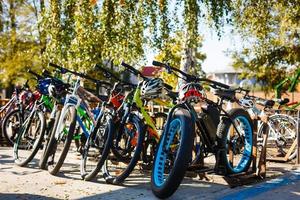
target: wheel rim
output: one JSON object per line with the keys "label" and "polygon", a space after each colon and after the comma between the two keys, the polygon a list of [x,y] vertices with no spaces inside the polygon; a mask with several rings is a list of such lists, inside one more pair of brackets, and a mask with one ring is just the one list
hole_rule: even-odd
{"label": "wheel rim", "polygon": [[[231,135],[231,131],[233,131],[233,126],[230,127],[227,134],[226,151],[227,154],[228,152],[227,159],[227,164],[231,170],[235,173],[239,173],[245,170],[247,167],[251,159],[252,153],[253,140],[252,139],[252,129],[251,125],[249,121],[246,117],[242,116],[237,116],[234,120],[235,125],[241,135],[241,137],[236,135]],[[240,153],[243,155],[239,155],[238,158],[241,157],[235,166],[234,160],[235,160],[233,156],[238,154],[236,153]]]}
{"label": "wheel rim", "polygon": [[[162,186],[167,178],[165,173],[167,161],[168,154],[171,149],[171,145],[175,137],[176,133],[178,133],[180,137],[181,126],[181,122],[179,119],[175,119],[173,120],[172,120],[169,126],[168,130],[163,136],[163,138],[157,150],[157,155],[155,159],[154,168],[154,176],[154,184],[158,187]],[[179,139],[180,142],[180,138]]]}
{"label": "wheel rim", "polygon": [[[6,123],[4,127],[6,134],[8,138],[11,143],[14,143],[17,138],[17,133],[20,128],[22,124],[21,123],[21,116],[20,112],[16,112],[8,118]],[[27,111],[25,111],[25,117],[24,115],[25,120],[26,118],[29,114],[29,112]]]}
{"label": "wheel rim", "polygon": [[[37,113],[35,113],[33,118],[30,124],[23,124],[19,133],[16,141],[14,147],[15,163],[20,163],[27,159],[37,147],[39,139],[42,133],[42,122]],[[29,127],[27,132],[25,134],[25,129],[24,125]]]}
{"label": "wheel rim", "polygon": [[139,129],[136,123],[132,122],[129,122],[124,125],[124,130],[121,130],[122,132],[121,138],[119,142],[114,141],[114,145],[115,151],[118,155],[111,153],[105,163],[105,170],[106,176],[107,174],[109,178],[121,177],[127,169],[128,166],[131,161],[135,155],[136,152],[138,147],[138,143],[140,135],[138,129],[139,131]]}
{"label": "wheel rim", "polygon": [[[271,117],[268,124],[270,128],[269,127],[268,148],[268,156],[272,157],[276,156],[280,156],[284,157],[290,149],[292,145],[296,138],[296,129],[297,131],[296,124],[296,120],[292,119],[288,116],[282,115],[276,115]],[[296,155],[297,154],[296,147],[289,157],[289,159],[293,159]]]}
{"label": "wheel rim", "polygon": [[91,172],[95,169],[99,162],[102,157],[102,155],[105,144],[107,138],[108,130],[108,126],[107,128],[108,121],[107,117],[104,117],[105,121],[103,122],[102,123],[97,132],[94,136],[91,135],[88,139],[84,148],[83,153],[83,162],[84,172],[83,176],[84,176]]}

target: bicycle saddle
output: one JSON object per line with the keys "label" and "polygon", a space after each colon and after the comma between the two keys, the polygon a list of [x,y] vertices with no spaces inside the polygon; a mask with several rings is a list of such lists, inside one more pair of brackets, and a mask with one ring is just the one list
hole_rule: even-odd
{"label": "bicycle saddle", "polygon": [[220,97],[221,98],[231,101],[235,101],[235,95],[236,91],[231,89],[216,89],[214,92],[214,94]]}
{"label": "bicycle saddle", "polygon": [[268,108],[272,108],[274,106],[275,102],[276,101],[270,100],[258,100],[257,102],[258,104]]}
{"label": "bicycle saddle", "polygon": [[283,98],[285,99],[278,99],[277,101],[279,104],[281,106],[286,104],[289,103],[289,99],[287,98]]}

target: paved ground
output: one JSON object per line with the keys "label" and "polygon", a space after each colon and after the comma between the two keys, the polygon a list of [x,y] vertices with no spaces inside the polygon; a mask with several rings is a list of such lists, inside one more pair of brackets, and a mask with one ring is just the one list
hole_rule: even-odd
{"label": "paved ground", "polygon": [[[86,182],[81,180],[78,165],[80,161],[75,159],[73,163],[58,176],[51,176],[48,172],[38,169],[35,163],[25,168],[18,167],[14,165],[13,160],[11,156],[12,150],[6,147],[0,147],[0,199],[80,199],[129,199],[156,199],[151,191],[148,175],[134,177],[130,177],[123,186],[106,185],[100,175],[98,180],[94,182]],[[300,199],[300,171],[292,170],[292,164],[269,164],[269,178],[265,181],[247,186],[237,187],[232,190],[221,176],[209,175],[207,177],[209,181],[198,180],[200,178],[186,179],[177,192],[173,195],[171,199],[222,199],[226,200],[237,199],[261,199],[266,200],[270,199],[274,200],[279,199]]]}

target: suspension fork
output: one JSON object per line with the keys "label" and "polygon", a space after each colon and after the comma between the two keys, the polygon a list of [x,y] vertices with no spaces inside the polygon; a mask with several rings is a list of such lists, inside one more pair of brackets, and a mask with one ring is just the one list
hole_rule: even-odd
{"label": "suspension fork", "polygon": [[118,127],[117,135],[116,140],[118,143],[121,139],[122,133],[119,131],[122,130],[124,127],[126,122],[128,122],[130,115],[131,105],[126,104],[124,109],[125,111],[123,116],[120,121],[120,123]]}

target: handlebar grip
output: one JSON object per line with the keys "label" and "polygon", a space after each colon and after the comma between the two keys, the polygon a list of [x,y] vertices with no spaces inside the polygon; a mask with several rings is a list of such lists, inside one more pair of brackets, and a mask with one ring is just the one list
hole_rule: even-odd
{"label": "handlebar grip", "polygon": [[152,63],[154,66],[163,67],[164,65],[164,64],[158,61],[155,61],[155,59]]}
{"label": "handlebar grip", "polygon": [[37,79],[39,79],[44,78],[42,76],[36,73],[31,70],[27,70],[27,72],[32,74],[33,75],[37,77]]}
{"label": "handlebar grip", "polygon": [[219,82],[215,82],[215,84],[226,89],[230,89],[230,86]]}
{"label": "handlebar grip", "polygon": [[121,65],[133,72],[133,73],[137,75],[138,73],[139,75],[139,71],[137,70],[133,67],[126,63],[122,61]]}
{"label": "handlebar grip", "polygon": [[164,87],[169,90],[172,90],[173,88],[171,85],[164,83]]}
{"label": "handlebar grip", "polygon": [[123,61],[122,61],[121,65],[125,67],[130,69],[133,68],[133,67]]}
{"label": "handlebar grip", "polygon": [[62,67],[57,65],[53,63],[49,63],[49,66],[51,66],[58,69],[61,69]]}

